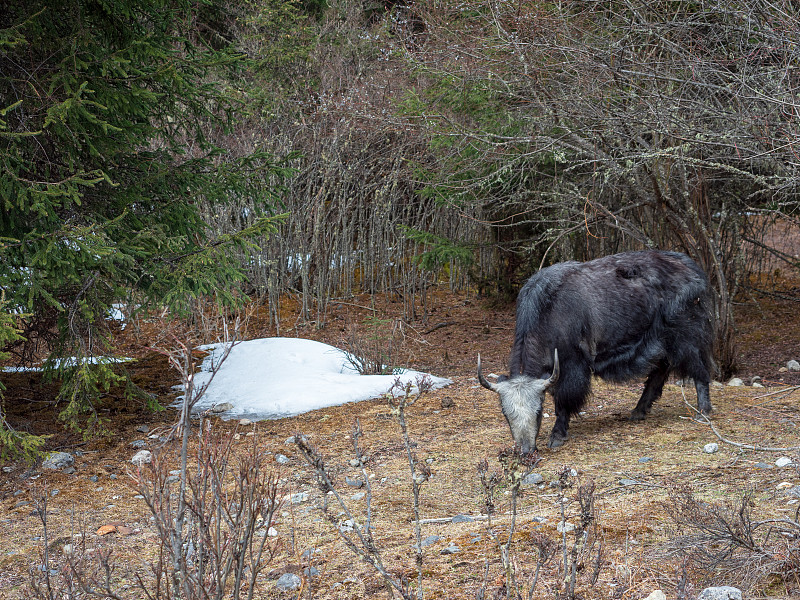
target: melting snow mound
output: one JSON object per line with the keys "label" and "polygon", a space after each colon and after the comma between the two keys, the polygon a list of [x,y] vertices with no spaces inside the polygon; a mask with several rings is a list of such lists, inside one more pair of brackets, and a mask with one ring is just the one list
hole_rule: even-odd
{"label": "melting snow mound", "polygon": [[[425,373],[409,370],[397,370],[393,375],[360,375],[349,362],[345,351],[316,341],[296,338],[267,338],[240,342],[235,345],[195,408],[201,410],[229,402],[234,408],[224,413],[223,418],[273,419],[291,416],[317,409],[379,397],[390,389],[396,380],[413,383]],[[218,362],[226,344],[210,344],[201,348],[211,351],[202,364],[201,371],[195,375],[195,385],[199,387],[210,379],[212,365]],[[434,389],[453,383],[449,379],[429,376]]]}

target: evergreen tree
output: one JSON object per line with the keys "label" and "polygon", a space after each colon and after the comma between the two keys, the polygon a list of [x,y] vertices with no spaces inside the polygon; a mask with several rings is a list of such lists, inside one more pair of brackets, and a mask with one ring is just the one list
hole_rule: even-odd
{"label": "evergreen tree", "polygon": [[[250,149],[236,152],[217,143],[247,112],[247,94],[241,83],[249,62],[245,54],[235,50],[224,35],[209,36],[201,20],[226,12],[218,0],[196,3],[189,0],[31,0],[27,2],[3,2],[0,12],[0,286],[4,298],[0,315],[0,350],[20,343],[18,336],[45,342],[52,351],[45,367],[62,379],[63,419],[74,424],[77,415],[92,413],[93,400],[116,379],[110,365],[91,359],[104,353],[109,338],[104,321],[114,303],[132,297],[144,306],[157,302],[180,312],[194,296],[212,294],[221,302],[232,302],[242,273],[227,251],[231,245],[245,247],[274,228],[272,181],[287,173],[268,153]],[[248,230],[219,236],[204,223],[198,206],[211,206],[247,195],[259,211]]]}

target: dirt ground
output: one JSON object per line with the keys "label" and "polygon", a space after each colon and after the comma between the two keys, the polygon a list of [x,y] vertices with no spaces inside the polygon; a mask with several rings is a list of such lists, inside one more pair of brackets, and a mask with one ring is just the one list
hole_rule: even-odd
{"label": "dirt ground", "polygon": [[[736,585],[747,589],[747,597],[790,598],[800,594],[798,540],[781,538],[777,529],[759,544],[771,554],[724,563],[715,572],[702,562],[684,562],[668,543],[679,531],[673,515],[686,491],[712,506],[740,505],[744,494],[755,521],[797,519],[798,499],[786,493],[800,483],[800,468],[774,466],[780,456],[800,464],[800,389],[800,374],[779,371],[788,359],[800,359],[798,303],[780,298],[761,298],[758,306],[747,301],[738,306],[740,375],[748,383],[757,374],[767,387],[715,387],[712,392],[714,426],[727,441],[693,418],[694,390],[671,383],[647,420],[636,424],[626,419],[644,386],[596,384],[583,414],[572,423],[569,441],[558,451],[543,450],[534,471],[543,477],[542,484],[523,487],[511,550],[516,579],[525,598],[537,568],[536,541],[549,540],[557,554],[543,566],[532,598],[556,598],[563,589],[563,566],[575,544],[573,533],[559,533],[563,505],[567,523],[578,524],[577,489],[593,481],[595,510],[590,539],[576,561],[576,595],[582,598],[644,598],[659,588],[670,598],[693,597],[708,584]],[[503,373],[514,329],[514,306],[489,306],[474,295],[433,292],[428,322],[403,323],[401,303],[372,304],[368,297],[334,301],[324,328],[300,324],[291,298],[282,306],[280,336],[314,338],[343,348],[361,334],[393,339],[392,363],[452,378],[454,384],[421,397],[408,411],[409,434],[417,460],[432,471],[421,491],[422,538],[440,536],[423,551],[423,590],[426,598],[476,598],[483,589],[487,598],[506,598],[499,542],[511,527],[510,486],[501,483],[495,494],[496,511],[489,531],[483,492],[476,464],[487,459],[490,471],[502,470],[497,458],[512,442],[495,395],[479,386],[474,371],[478,351],[488,372]],[[237,435],[234,451],[245,453],[257,437],[264,460],[273,465],[285,500],[274,526],[276,554],[260,578],[259,598],[350,598],[389,597],[378,574],[345,547],[335,529],[317,510],[322,497],[313,473],[287,438],[301,431],[324,457],[339,491],[358,520],[364,519],[369,498],[376,547],[390,572],[416,582],[411,476],[399,426],[383,398],[245,426],[214,419],[214,429]],[[64,548],[83,530],[90,554],[110,549],[115,563],[114,584],[122,598],[145,597],[135,586],[137,572],[146,579],[160,547],[150,514],[133,484],[132,441],[148,438],[136,428],[146,424],[152,432],[165,431],[176,419],[175,411],[148,412],[140,401],[126,401],[122,390],[112,390],[99,408],[111,434],[87,441],[66,430],[51,435],[47,448],[76,454],[75,474],[47,471],[21,463],[7,463],[0,475],[0,598],[29,598],[29,570],[39,567],[45,539],[36,501],[48,495],[48,545],[56,570],[64,561]],[[160,332],[160,323],[141,321],[117,333],[118,353],[138,359],[128,367],[135,383],[168,405],[178,378],[163,356],[148,349]],[[16,427],[36,432],[53,431],[55,385],[42,386],[36,374],[4,375],[8,418]],[[344,481],[361,473],[348,462],[353,458],[351,427],[359,419],[372,491],[364,498]],[[303,589],[288,593],[277,590],[272,581],[285,572],[302,573],[310,565],[320,574],[303,578]],[[245,337],[275,336],[264,306],[250,312]],[[574,471],[562,493],[554,484],[565,466]],[[794,565],[788,576],[760,575],[774,566]],[[794,450],[751,450],[728,442]],[[97,532],[105,525],[125,526],[105,536]],[[454,523],[447,520],[456,515],[473,515],[472,521]],[[541,425],[544,436],[553,425],[549,413]],[[308,498],[294,505],[289,496],[304,492]],[[711,455],[702,449],[714,441],[720,449]],[[289,459],[283,466],[273,461],[279,452]],[[458,553],[442,554],[452,543],[460,548]],[[306,549],[317,549],[311,560],[301,556]]]}

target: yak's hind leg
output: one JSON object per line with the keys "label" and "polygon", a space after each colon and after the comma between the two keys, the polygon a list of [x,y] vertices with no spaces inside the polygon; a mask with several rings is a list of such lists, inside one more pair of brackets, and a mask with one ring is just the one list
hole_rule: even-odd
{"label": "yak's hind leg", "polygon": [[709,415],[712,411],[712,406],[710,401],[709,384],[709,380],[703,381],[696,379],[695,384],[698,402],[698,408],[703,415]]}
{"label": "yak's hind leg", "polygon": [[636,406],[630,416],[630,420],[638,421],[644,419],[651,409],[653,402],[661,396],[664,385],[668,377],[670,370],[669,363],[663,359],[647,378],[644,391]]}

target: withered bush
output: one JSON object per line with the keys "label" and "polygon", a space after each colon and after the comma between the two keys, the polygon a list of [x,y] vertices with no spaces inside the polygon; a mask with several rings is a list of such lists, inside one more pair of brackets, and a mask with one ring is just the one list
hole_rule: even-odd
{"label": "withered bush", "polygon": [[788,589],[800,590],[800,523],[797,510],[791,518],[757,520],[754,510],[756,506],[752,492],[748,491],[740,498],[720,504],[704,502],[688,492],[683,491],[674,495],[670,502],[664,504],[665,511],[675,528],[672,536],[662,549],[670,557],[681,557],[685,562],[686,568],[707,574],[718,573],[724,576],[726,581],[737,584],[747,589],[763,585],[776,576]]}

